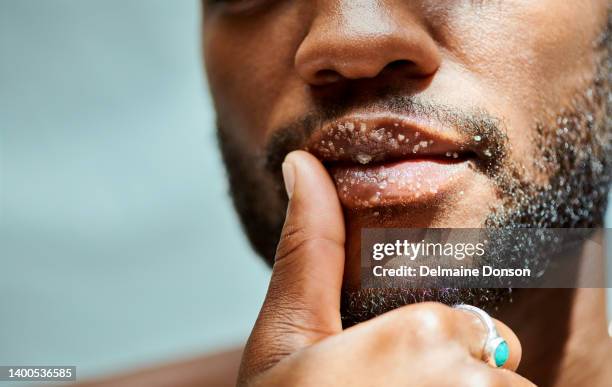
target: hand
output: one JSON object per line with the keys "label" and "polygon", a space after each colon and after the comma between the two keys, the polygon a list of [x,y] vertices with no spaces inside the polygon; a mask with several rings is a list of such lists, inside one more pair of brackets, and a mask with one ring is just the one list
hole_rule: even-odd
{"label": "hand", "polygon": [[514,372],[520,363],[521,349],[519,340],[507,326],[496,321],[498,332],[508,341],[511,356],[502,369],[496,369],[482,362],[482,350],[486,334],[484,326],[475,315],[436,303],[424,303],[405,306],[343,331],[340,316],[340,298],[345,256],[345,231],[342,212],[334,184],[318,160],[306,152],[296,151],[288,155],[283,166],[290,201],[267,295],[244,352],[238,382],[239,386],[525,386],[534,385]]}

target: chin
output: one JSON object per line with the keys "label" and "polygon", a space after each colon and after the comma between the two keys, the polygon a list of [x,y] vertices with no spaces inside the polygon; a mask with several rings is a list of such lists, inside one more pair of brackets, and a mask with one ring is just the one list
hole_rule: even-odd
{"label": "chin", "polygon": [[478,288],[466,289],[410,289],[389,288],[385,289],[372,289],[344,290],[342,295],[341,310],[343,327],[347,328],[351,326],[370,319],[394,309],[407,305],[422,302],[440,302],[450,306],[460,303],[465,303],[479,307],[494,315],[497,310],[507,304],[512,302],[515,290],[509,288],[491,289]]}

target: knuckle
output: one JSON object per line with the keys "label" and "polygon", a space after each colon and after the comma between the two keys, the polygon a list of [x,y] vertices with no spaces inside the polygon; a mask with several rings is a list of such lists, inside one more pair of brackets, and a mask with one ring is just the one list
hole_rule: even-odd
{"label": "knuckle", "polygon": [[427,348],[431,350],[436,343],[443,343],[447,346],[455,334],[452,322],[449,318],[448,308],[442,304],[434,303],[424,303],[402,307],[391,313],[384,318],[378,331],[379,336],[379,340],[384,340],[390,342],[406,347],[406,342],[409,342],[411,348]]}
{"label": "knuckle", "polygon": [[453,329],[454,325],[449,313],[448,307],[438,303],[424,303],[416,307],[414,312],[410,313],[409,321],[416,329],[420,337],[429,341],[447,341],[453,337],[455,333]]}
{"label": "knuckle", "polygon": [[285,225],[282,232],[281,237],[277,246],[275,261],[278,262],[289,256],[294,253],[296,249],[300,249],[303,244],[305,240],[310,240],[304,227],[289,225]]}
{"label": "knuckle", "polygon": [[302,226],[293,226],[287,225],[283,230],[281,237],[276,250],[275,262],[283,261],[292,256],[308,256],[316,254],[324,254],[332,249],[343,248],[339,243],[330,238],[312,233]]}

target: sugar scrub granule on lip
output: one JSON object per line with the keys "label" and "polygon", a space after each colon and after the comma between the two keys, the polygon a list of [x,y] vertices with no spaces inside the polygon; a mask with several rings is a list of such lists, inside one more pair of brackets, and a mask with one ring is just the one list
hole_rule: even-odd
{"label": "sugar scrub granule on lip", "polygon": [[370,138],[375,141],[380,142],[384,139],[385,135],[385,128],[382,128],[371,132],[370,134]]}
{"label": "sugar scrub granule on lip", "polygon": [[370,203],[379,203],[381,199],[381,194],[380,192],[376,192],[370,199]]}
{"label": "sugar scrub granule on lip", "polygon": [[363,164],[367,164],[372,160],[372,156],[366,154],[360,153],[356,155],[356,159],[359,163]]}

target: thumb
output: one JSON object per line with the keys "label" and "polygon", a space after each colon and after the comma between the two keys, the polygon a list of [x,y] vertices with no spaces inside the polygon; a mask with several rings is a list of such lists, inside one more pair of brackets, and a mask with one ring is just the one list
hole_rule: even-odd
{"label": "thumb", "polygon": [[344,249],[345,235],[343,214],[335,186],[322,164],[312,155],[303,151],[295,151],[287,155],[283,164],[283,174],[288,195],[290,199],[284,226],[279,243],[267,295],[246,347],[241,370],[242,378],[261,372],[295,351],[342,330],[340,315],[340,294],[343,276],[345,253]]}

